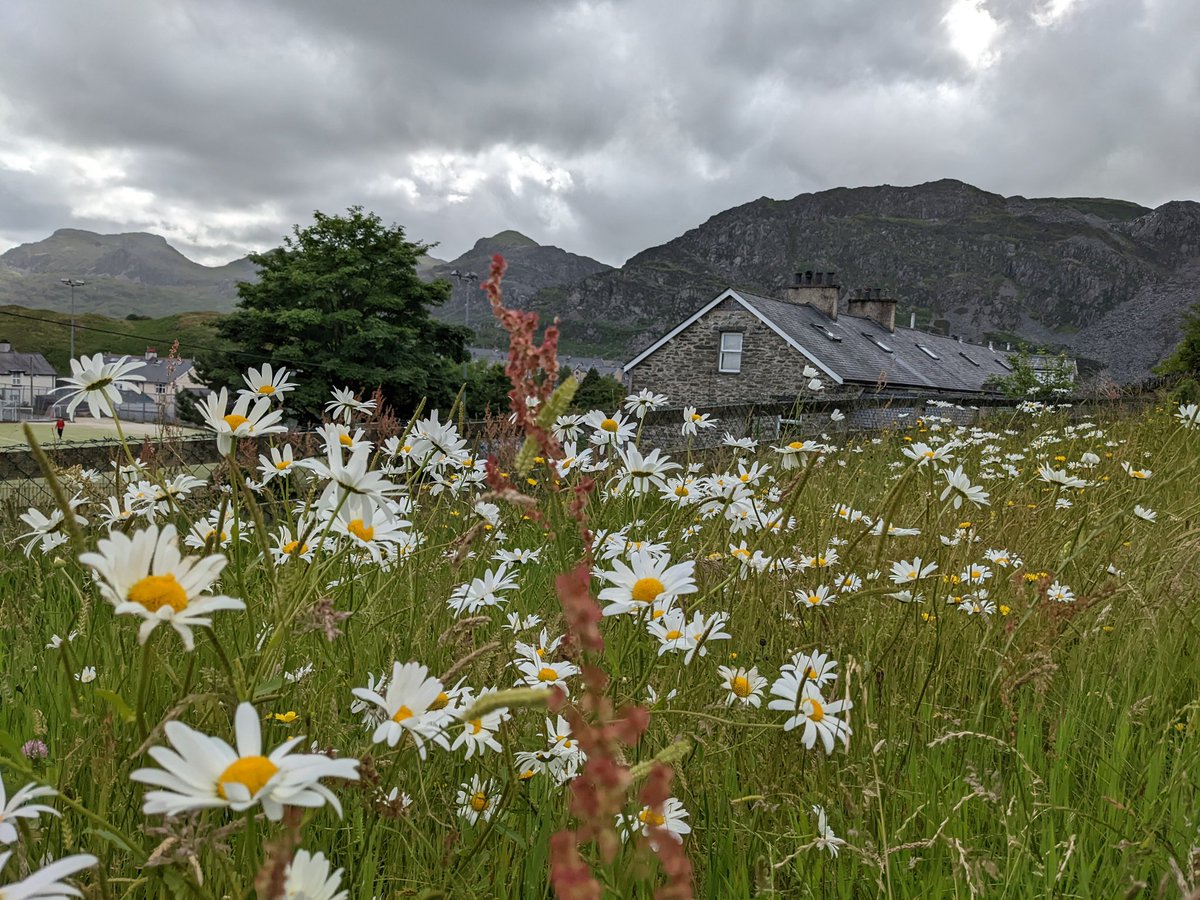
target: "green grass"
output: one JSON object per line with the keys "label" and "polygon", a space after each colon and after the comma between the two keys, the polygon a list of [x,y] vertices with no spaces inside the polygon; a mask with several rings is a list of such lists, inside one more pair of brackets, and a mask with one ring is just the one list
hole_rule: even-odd
{"label": "green grass", "polygon": [[[616,704],[644,701],[647,684],[660,696],[641,742],[624,753],[629,764],[647,760],[682,739],[692,748],[675,763],[672,790],[690,813],[686,848],[699,897],[1134,897],[1191,870],[1200,765],[1200,668],[1195,663],[1200,439],[1158,408],[1142,417],[1075,429],[1056,416],[988,422],[991,433],[961,433],[955,461],[990,492],[990,506],[955,508],[940,497],[945,480],[909,466],[904,445],[949,437],[953,427],[928,420],[907,431],[849,442],[807,473],[782,470],[778,452],[760,451],[780,495],[763,503],[795,517],[794,528],[732,536],[722,518],[703,520],[656,497],[593,496],[590,527],[664,543],[673,562],[694,560],[698,592],[683,597],[690,609],[728,612],[730,641],[712,641],[690,664],[659,649],[639,622],[625,615],[601,621],[605,650],[594,659],[610,676],[608,695]],[[568,793],[543,775],[517,781],[510,752],[543,748],[543,711],[521,709],[497,735],[505,750],[471,758],[432,746],[423,762],[409,745],[374,745],[349,708],[351,690],[396,661],[419,660],[435,673],[457,672],[474,689],[512,685],[513,635],[502,627],[505,613],[540,614],[552,638],[565,630],[553,578],[580,562],[580,537],[544,463],[520,487],[536,498],[545,527],[519,507],[502,507],[501,531],[468,530],[473,500],[407,477],[418,510],[407,516],[425,541],[389,571],[352,561],[345,547],[273,568],[255,538],[231,543],[220,591],[245,600],[247,610],[217,612],[190,655],[166,625],[139,648],[134,617],[116,617],[64,546],[26,559],[15,547],[0,557],[0,760],[9,794],[30,779],[57,787],[62,815],[22,832],[21,848],[32,860],[87,850],[101,857],[109,897],[244,896],[279,825],[217,809],[167,827],[140,812],[144,788],[129,781],[130,770],[149,763],[138,748],[164,743],[157,725],[172,718],[227,740],[235,702],[254,700],[269,749],[291,734],[358,759],[377,782],[330,785],[346,809],[342,819],[324,807],[300,820],[300,846],[329,855],[353,897],[546,897],[549,835],[569,824]],[[805,750],[779,711],[727,706],[717,665],[754,666],[771,682],[793,652],[817,647],[837,658],[839,679],[823,696],[853,700],[849,750]],[[445,603],[455,586],[482,575],[499,546],[543,549],[540,562],[519,568],[520,588],[477,620],[456,619]],[[609,897],[649,897],[662,876],[645,853],[628,844],[607,865],[585,850]],[[947,578],[981,562],[987,548],[1004,548],[1025,560],[1023,569],[992,567],[993,615],[968,615],[949,601],[965,589]],[[455,791],[475,773],[511,786],[491,828],[471,826],[456,815]],[[840,553],[837,565],[791,572],[748,572],[730,550],[740,542],[773,558]],[[898,603],[887,577],[891,562],[918,556],[939,566],[920,586],[925,603]],[[1040,461],[1060,469],[1089,451],[1100,457],[1085,490],[1058,491],[1036,477]],[[922,531],[919,536],[878,538],[831,514],[838,502]],[[850,571],[865,578],[862,589],[816,609],[793,598]],[[832,830],[847,842],[837,859],[814,847],[814,803],[825,807]],[[348,616],[333,641],[306,625],[322,597]],[[257,512],[267,523],[289,520],[289,499],[273,487],[258,497]],[[389,818],[378,796],[395,785],[414,799],[406,814]],[[182,502],[181,527],[201,517],[218,496],[200,493]],[[51,756],[33,765],[18,750],[31,737],[46,741]],[[1077,601],[1057,604],[1044,596],[1052,579],[1072,586]],[[738,472],[729,451],[703,455],[706,470]],[[1017,452],[1020,475],[980,479]],[[1131,517],[1135,503],[1158,510],[1155,525]],[[1146,481],[1127,477],[1120,462],[1154,470]],[[51,634],[79,634],[60,650],[44,649]],[[87,548],[104,534],[88,511]],[[72,679],[87,664],[98,670],[91,685]],[[283,676],[311,664],[311,673],[293,682]],[[164,865],[143,865],[157,847]],[[290,725],[270,718],[293,710]]]}
{"label": "green grass", "polygon": [[[111,420],[97,420],[77,418],[74,422],[66,421],[62,439],[58,438],[53,422],[38,422],[30,423],[36,439],[45,446],[50,447],[104,440],[117,440],[118,434]],[[22,423],[0,423],[0,449],[27,446]],[[158,434],[160,428],[152,423],[124,423],[123,428],[129,437],[154,436]],[[184,428],[184,433],[198,433],[196,429]]]}
{"label": "green grass", "polygon": [[[180,341],[179,355],[189,359],[201,348],[222,346],[212,326],[220,314],[212,312],[186,312],[160,318],[142,319],[119,319],[88,313],[76,317],[76,356],[100,352],[141,356],[149,346],[154,348],[165,357],[173,341]],[[0,334],[19,352],[40,352],[61,373],[69,373],[70,315],[18,306],[1,306],[0,311]]]}

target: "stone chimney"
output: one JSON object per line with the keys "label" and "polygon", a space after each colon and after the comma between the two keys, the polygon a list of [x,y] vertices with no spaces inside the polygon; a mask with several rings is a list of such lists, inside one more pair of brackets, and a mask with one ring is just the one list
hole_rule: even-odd
{"label": "stone chimney", "polygon": [[157,358],[157,352],[156,348],[148,347],[145,352],[145,360],[152,360]]}
{"label": "stone chimney", "polygon": [[794,284],[785,288],[783,299],[787,302],[799,305],[809,305],[819,310],[835,322],[838,317],[838,306],[840,287],[836,280],[836,272],[820,272],[806,271],[796,273]]}
{"label": "stone chimney", "polygon": [[885,297],[882,288],[867,288],[862,291],[859,297],[849,299],[847,315],[853,317],[870,319],[878,323],[890,332],[895,332],[896,299]]}

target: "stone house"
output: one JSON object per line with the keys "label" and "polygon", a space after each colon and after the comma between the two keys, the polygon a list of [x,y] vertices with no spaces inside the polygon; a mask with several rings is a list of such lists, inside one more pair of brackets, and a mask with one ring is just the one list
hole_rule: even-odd
{"label": "stone house", "polygon": [[23,416],[41,412],[50,402],[51,393],[56,385],[58,376],[56,371],[41,353],[15,351],[9,341],[0,341],[0,420],[14,421]]}
{"label": "stone house", "polygon": [[[142,381],[130,381],[130,389],[123,392],[120,414],[126,420],[144,422],[174,422],[177,418],[177,396],[185,390],[198,397],[208,394],[208,389],[197,379],[193,362],[188,359],[159,357],[155,348],[147,348],[141,360],[143,367],[133,374],[142,376]],[[49,414],[59,415],[65,410],[66,401],[59,394]],[[125,356],[105,353],[102,361],[107,364],[116,363]]]}
{"label": "stone house", "polygon": [[806,366],[816,370],[825,386],[822,397],[858,397],[864,395],[931,396],[993,393],[986,381],[993,376],[1003,377],[1013,371],[1006,352],[944,336],[895,325],[896,301],[877,289],[869,289],[843,303],[834,273],[804,272],[777,299],[734,288],[727,289],[623,366],[630,392],[646,388],[668,395],[674,405],[717,406],[744,403],[788,402],[812,394],[802,373]]}

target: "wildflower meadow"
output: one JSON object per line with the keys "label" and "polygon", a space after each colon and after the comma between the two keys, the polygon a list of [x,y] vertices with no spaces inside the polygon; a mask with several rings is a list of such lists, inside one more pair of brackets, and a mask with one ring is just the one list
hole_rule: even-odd
{"label": "wildflower meadow", "polygon": [[[261,362],[238,391],[216,390],[200,408],[225,461],[203,477],[144,462],[128,441],[112,473],[46,472],[59,500],[6,525],[0,579],[0,897],[594,898],[1195,896],[1200,886],[1200,670],[1196,657],[1200,576],[1200,408],[1158,404],[1131,418],[1079,417],[1072,408],[1032,403],[967,427],[948,408],[886,432],[847,432],[838,425],[764,441],[727,433],[718,450],[690,450],[695,432],[724,426],[709,416],[680,413],[676,447],[647,447],[641,428],[647,412],[687,402],[642,391],[614,409],[571,412],[572,380],[559,381],[553,327],[536,343],[532,315],[503,307],[498,260],[488,285],[494,312],[511,336],[513,442],[468,440],[454,410],[420,410],[384,434],[379,404],[333,384],[318,451],[307,455],[289,439],[288,392],[305,376]],[[139,363],[73,360],[72,401],[120,423],[121,393]]]}

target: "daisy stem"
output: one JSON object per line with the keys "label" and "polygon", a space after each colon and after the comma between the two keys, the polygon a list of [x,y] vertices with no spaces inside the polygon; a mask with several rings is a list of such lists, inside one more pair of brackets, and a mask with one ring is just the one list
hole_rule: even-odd
{"label": "daisy stem", "polygon": [[230,680],[231,685],[240,701],[249,700],[250,696],[240,670],[240,666],[235,670],[213,628],[209,628],[208,633],[213,646]]}
{"label": "daisy stem", "polygon": [[154,637],[154,632],[150,632],[142,646],[136,702],[136,719],[140,732],[142,741],[146,740],[149,734],[149,730],[146,723],[145,714],[146,695],[148,690],[149,678],[149,671],[151,667],[152,642]]}
{"label": "daisy stem", "polygon": [[782,723],[768,722],[762,723],[748,722],[728,719],[692,710],[676,709],[656,709],[654,715],[681,715],[704,719],[721,724],[742,728],[783,729]]}
{"label": "daisy stem", "polygon": [[504,791],[493,814],[487,821],[486,825],[470,848],[455,861],[453,871],[457,871],[462,865],[470,861],[482,847],[492,832],[497,821],[506,811],[513,795],[516,779],[510,776]]}
{"label": "daisy stem", "polygon": [[85,551],[85,545],[83,535],[62,485],[55,473],[54,467],[35,437],[30,424],[24,424],[23,430],[32,454],[40,467],[56,504],[63,516],[63,525],[69,536],[76,555]]}

